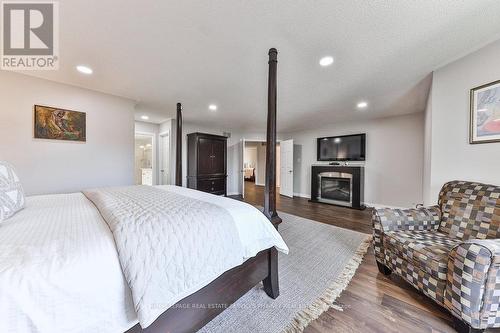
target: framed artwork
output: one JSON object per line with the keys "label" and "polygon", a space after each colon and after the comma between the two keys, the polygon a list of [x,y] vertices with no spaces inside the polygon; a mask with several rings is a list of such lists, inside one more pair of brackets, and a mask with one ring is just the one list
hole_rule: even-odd
{"label": "framed artwork", "polygon": [[52,107],[38,105],[34,105],[34,137],[38,139],[46,139],[61,140],[86,142],[86,113]]}
{"label": "framed artwork", "polygon": [[470,94],[470,137],[469,142],[472,144],[483,143],[500,142],[500,80],[471,89]]}

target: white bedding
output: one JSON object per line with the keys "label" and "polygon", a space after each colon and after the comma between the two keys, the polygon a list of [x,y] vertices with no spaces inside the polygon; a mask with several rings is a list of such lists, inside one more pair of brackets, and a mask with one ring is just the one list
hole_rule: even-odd
{"label": "white bedding", "polygon": [[[113,237],[106,223],[92,203],[81,193],[28,197],[25,209],[0,225],[0,332],[123,332],[137,323],[137,315],[134,309],[130,290],[121,270]],[[222,207],[232,216],[242,245],[245,259],[253,256],[262,250],[276,244],[284,252],[289,251],[280,236],[277,240],[274,228],[257,209],[247,204],[234,200],[174,186],[159,186],[158,188],[187,196]]]}
{"label": "white bedding", "polygon": [[48,332],[52,333],[67,332],[123,332],[137,323],[137,317],[133,307],[130,291],[121,270],[112,234],[93,204],[80,193],[27,197],[25,208],[0,225],[0,332]]}

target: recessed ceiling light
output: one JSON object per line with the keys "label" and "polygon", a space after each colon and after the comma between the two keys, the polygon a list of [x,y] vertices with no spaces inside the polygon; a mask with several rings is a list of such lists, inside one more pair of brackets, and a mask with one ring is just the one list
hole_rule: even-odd
{"label": "recessed ceiling light", "polygon": [[320,65],[324,67],[329,66],[334,63],[334,58],[331,56],[326,56],[322,58],[321,58],[319,62]]}
{"label": "recessed ceiling light", "polygon": [[357,108],[362,109],[366,108],[368,105],[368,103],[363,101],[361,103],[360,101],[357,105]]}
{"label": "recessed ceiling light", "polygon": [[88,74],[88,75],[93,73],[93,70],[89,67],[82,65],[78,65],[76,68],[78,71],[84,74]]}
{"label": "recessed ceiling light", "polygon": [[146,120],[150,119],[148,118],[150,117],[146,115],[142,115],[141,118],[141,119]]}
{"label": "recessed ceiling light", "polygon": [[210,104],[208,107],[210,111],[216,111],[217,109],[217,105],[213,104]]}

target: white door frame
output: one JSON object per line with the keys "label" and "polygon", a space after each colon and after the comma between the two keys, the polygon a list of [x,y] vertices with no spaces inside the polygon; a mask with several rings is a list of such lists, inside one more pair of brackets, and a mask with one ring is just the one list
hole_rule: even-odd
{"label": "white door frame", "polygon": [[[153,181],[153,185],[157,185],[158,183],[157,167],[156,158],[156,134],[153,132],[135,131],[134,134],[134,153],[135,151],[135,136],[147,136],[152,138],[152,165]],[[134,154],[134,167],[135,165],[135,152]]]}
{"label": "white door frame", "polygon": [[242,193],[241,193],[243,200],[245,197],[245,180],[244,178],[245,174],[244,172],[245,162],[246,140],[244,137],[242,140],[241,138],[241,143],[242,149],[240,153],[241,159],[242,159],[241,163],[240,178]]}
{"label": "white door frame", "polygon": [[[160,185],[170,185],[171,181],[172,170],[171,169],[171,143],[172,138],[170,134],[170,130],[168,130],[163,132],[159,133],[159,142],[158,149],[159,153],[158,174],[158,182],[156,182]],[[168,137],[169,139],[168,150],[169,158],[169,162],[167,166],[169,172],[169,176],[167,182],[167,184],[163,184],[163,177],[162,172],[165,168],[163,165],[163,161],[164,147],[162,147],[162,138],[164,137]]]}

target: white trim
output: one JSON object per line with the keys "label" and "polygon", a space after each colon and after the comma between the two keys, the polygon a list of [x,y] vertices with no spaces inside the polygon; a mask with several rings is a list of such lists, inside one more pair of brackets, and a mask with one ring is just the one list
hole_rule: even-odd
{"label": "white trim", "polygon": [[265,185],[265,183],[259,183],[255,182],[256,187],[257,186],[261,186],[264,187]]}
{"label": "white trim", "polygon": [[293,195],[296,197],[300,197],[309,199],[312,197],[309,194],[299,193],[294,192]]}
{"label": "white trim", "polygon": [[412,207],[405,207],[393,206],[384,204],[370,203],[366,203],[366,202],[364,203],[366,207],[378,209],[382,208],[399,209],[407,209]]}
{"label": "white trim", "polygon": [[227,194],[228,196],[237,195],[241,195],[241,193],[237,192],[228,192]]}

